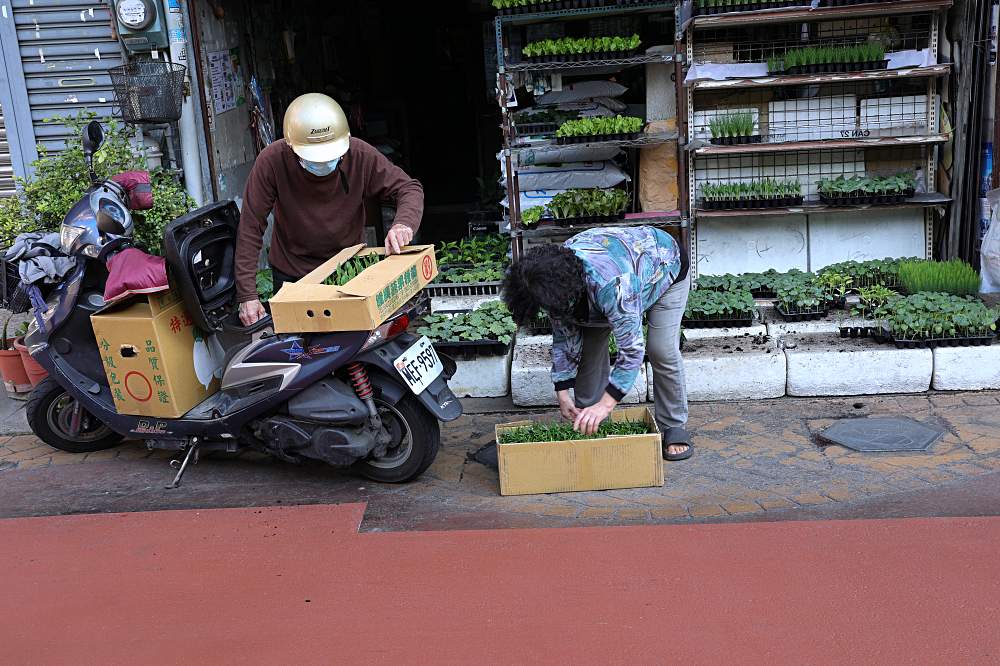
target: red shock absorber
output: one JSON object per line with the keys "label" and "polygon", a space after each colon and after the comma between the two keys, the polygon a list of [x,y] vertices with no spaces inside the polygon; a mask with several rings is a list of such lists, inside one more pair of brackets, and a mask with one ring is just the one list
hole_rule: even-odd
{"label": "red shock absorber", "polygon": [[358,362],[354,362],[347,366],[348,375],[360,400],[366,400],[372,396],[373,392],[368,374],[364,366]]}

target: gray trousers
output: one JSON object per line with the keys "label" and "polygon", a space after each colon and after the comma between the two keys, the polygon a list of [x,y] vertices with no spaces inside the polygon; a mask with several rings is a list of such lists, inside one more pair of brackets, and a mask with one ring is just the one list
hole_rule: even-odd
{"label": "gray trousers", "polygon": [[[685,279],[668,289],[658,301],[647,311],[648,327],[646,347],[653,374],[655,417],[661,432],[668,437],[671,429],[682,429],[688,421],[688,406],[684,368],[680,351],[680,329],[690,287],[690,281]],[[606,389],[610,372],[608,345],[611,328],[599,327],[582,327],[583,348],[574,391],[577,406],[582,408],[594,404],[600,400]]]}

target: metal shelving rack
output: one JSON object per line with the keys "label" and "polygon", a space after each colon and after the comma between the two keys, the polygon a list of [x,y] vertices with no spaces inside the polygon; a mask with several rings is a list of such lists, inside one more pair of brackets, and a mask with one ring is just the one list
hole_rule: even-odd
{"label": "metal shelving rack", "polygon": [[[952,69],[945,63],[902,68],[850,73],[776,74],[719,80],[699,80],[685,85],[678,97],[685,102],[687,169],[687,209],[691,223],[690,242],[692,277],[697,277],[698,219],[801,215],[825,214],[874,209],[923,209],[925,254],[929,259],[933,253],[933,209],[948,205],[950,199],[936,192],[937,147],[951,139],[939,131],[937,84]],[[688,64],[760,62],[789,48],[817,43],[846,44],[866,40],[865,30],[890,30],[891,39],[907,49],[929,49],[936,64],[941,13],[953,0],[898,0],[845,6],[754,11],[679,18],[679,30],[683,30]],[[762,178],[799,178],[805,190],[814,168],[830,169],[822,173],[836,176],[838,165],[853,163],[861,168],[842,172],[846,175],[866,173],[869,164],[917,164],[922,169],[927,191],[895,206],[826,207],[808,196],[803,206],[771,209],[699,210],[699,188],[701,183]],[[762,142],[733,145],[712,145],[706,136],[711,115],[728,110],[752,111]],[[801,123],[803,105],[813,123]],[[795,91],[809,87],[810,95],[796,96]],[[811,35],[816,42],[805,43],[802,36]],[[829,99],[829,105],[808,102]],[[846,99],[838,108],[836,99]]]}
{"label": "metal shelving rack", "polygon": [[[522,141],[517,135],[512,113],[506,104],[514,88],[514,80],[518,75],[550,71],[576,74],[591,73],[609,73],[632,67],[653,63],[675,63],[675,78],[681,79],[683,57],[676,48],[674,53],[658,54],[644,54],[623,58],[595,58],[590,60],[566,62],[507,62],[504,29],[508,27],[559,21],[566,21],[634,14],[675,13],[676,2],[638,2],[622,0],[604,0],[610,4],[600,7],[555,10],[544,12],[498,15],[494,21],[498,70],[498,100],[501,110],[503,145],[502,153],[505,167],[512,252],[515,260],[521,251],[523,238],[552,238],[569,235],[594,225],[560,226],[554,225],[536,229],[526,230],[521,228],[520,193],[517,172],[517,153],[524,150],[544,151],[562,148],[554,140],[534,141]],[[659,132],[640,136],[634,139],[571,144],[580,147],[609,146],[627,148],[636,148],[676,140],[678,133]],[[642,219],[635,221],[623,221],[620,226],[648,224],[686,228],[686,222],[678,215]]]}

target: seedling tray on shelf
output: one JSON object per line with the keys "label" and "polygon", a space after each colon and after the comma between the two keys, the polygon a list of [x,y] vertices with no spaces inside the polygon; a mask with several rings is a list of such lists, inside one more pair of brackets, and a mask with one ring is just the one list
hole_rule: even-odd
{"label": "seedling tray on shelf", "polygon": [[[539,13],[569,9],[582,9],[607,6],[617,4],[630,4],[630,2],[611,0],[558,0],[553,2],[537,3],[514,7],[498,9],[498,13],[502,15],[521,14]],[[638,0],[631,0],[632,3],[640,1]],[[643,2],[650,0],[640,0]]]}
{"label": "seedling tray on shelf", "polygon": [[693,8],[693,16],[714,15],[728,13],[784,8],[798,6],[809,6],[808,0],[773,0],[764,2],[747,2],[728,6],[700,7],[696,5]]}
{"label": "seedling tray on shelf", "polygon": [[538,226],[555,226],[566,227],[582,225],[608,225],[620,222],[624,218],[620,215],[613,215],[609,216],[586,216],[546,220],[541,220]]}
{"label": "seedling tray on shelf", "polygon": [[435,283],[429,284],[424,287],[424,293],[430,297],[457,296],[477,296],[482,295],[486,296],[499,294],[502,282],[498,281],[493,281],[489,282],[467,283]]}
{"label": "seedling tray on shelf", "polygon": [[519,123],[514,126],[518,136],[524,137],[525,136],[552,134],[556,132],[559,126],[557,123]]}
{"label": "seedling tray on shelf", "polygon": [[546,55],[525,57],[523,61],[534,64],[555,63],[581,62],[607,60],[624,59],[633,57],[638,54],[639,48],[635,49],[616,51],[604,51],[573,54]]}
{"label": "seedling tray on shelf", "polygon": [[560,137],[556,137],[557,144],[565,145],[569,144],[590,143],[594,143],[612,141],[629,141],[634,140],[640,136],[641,132],[631,132],[633,133],[607,134],[578,136]]}
{"label": "seedling tray on shelf", "polygon": [[714,137],[710,139],[710,142],[715,145],[734,145],[755,144],[763,142],[763,135],[751,135],[749,136],[727,137]]}
{"label": "seedling tray on shelf", "polygon": [[885,70],[888,66],[888,60],[880,60],[880,61],[846,63],[828,63],[794,66],[785,68],[782,73],[789,75],[801,75],[831,73],[850,73]]}
{"label": "seedling tray on shelf", "polygon": [[686,328],[718,328],[741,327],[748,327],[753,325],[754,319],[753,313],[745,313],[746,317],[739,317],[712,319],[690,319],[686,317],[682,319],[682,326]]}
{"label": "seedling tray on shelf", "polygon": [[480,341],[433,342],[434,349],[458,360],[468,360],[481,357],[505,355],[509,350],[510,344],[492,340],[478,340]]}
{"label": "seedling tray on shelf", "polygon": [[702,201],[701,208],[705,210],[757,209],[776,208],[782,208],[796,206],[801,206],[803,203],[803,196],[797,196],[795,197],[786,197],[771,199],[753,199],[749,200],[743,199],[726,200]]}
{"label": "seedling tray on shelf", "polygon": [[786,322],[798,322],[822,319],[828,314],[828,309],[824,307],[818,310],[813,310],[802,312],[797,312],[789,313],[783,310],[779,301],[775,301],[774,304],[776,310]]}
{"label": "seedling tray on shelf", "polygon": [[891,340],[898,349],[933,349],[939,347],[991,346],[996,336],[969,337],[967,338],[941,338],[917,340],[911,340],[899,339],[892,335]]}
{"label": "seedling tray on shelf", "polygon": [[833,196],[820,193],[820,201],[825,205],[837,207],[842,206],[869,205],[893,205],[903,203],[913,194],[904,193],[885,195],[859,194],[851,194],[839,196]]}

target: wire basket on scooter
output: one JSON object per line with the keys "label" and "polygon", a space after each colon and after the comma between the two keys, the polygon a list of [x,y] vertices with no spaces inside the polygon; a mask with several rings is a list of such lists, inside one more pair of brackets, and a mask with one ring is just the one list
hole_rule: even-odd
{"label": "wire basket on scooter", "polygon": [[116,99],[121,109],[123,120],[127,123],[167,123],[176,121],[180,118],[184,91],[185,66],[161,61],[131,62],[130,63],[109,69]]}
{"label": "wire basket on scooter", "polygon": [[19,262],[0,258],[2,265],[2,271],[0,271],[0,305],[12,313],[18,314],[29,311],[31,305],[30,296],[28,291],[29,285],[22,284],[19,273]]}

